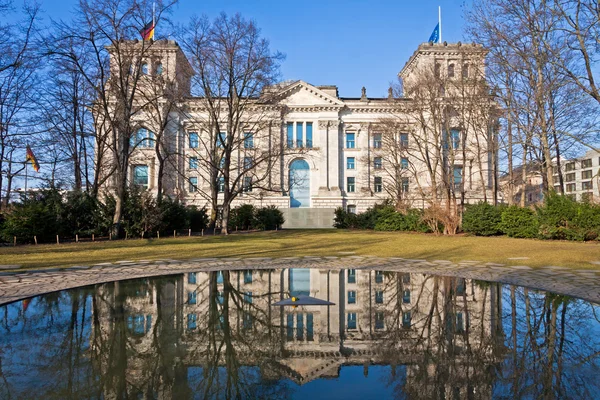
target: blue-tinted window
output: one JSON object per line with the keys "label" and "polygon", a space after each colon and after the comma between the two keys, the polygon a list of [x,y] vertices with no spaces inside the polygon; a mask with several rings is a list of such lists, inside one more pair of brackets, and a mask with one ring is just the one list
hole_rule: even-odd
{"label": "blue-tinted window", "polygon": [[139,128],[136,132],[132,137],[130,142],[131,146],[141,148],[152,148],[154,145],[154,133],[146,128]]}
{"label": "blue-tinted window", "polygon": [[375,157],[373,163],[374,170],[375,169],[382,169],[382,158],[380,157]]}
{"label": "blue-tinted window", "polygon": [[412,321],[411,312],[409,311],[404,311],[402,315],[402,327],[405,328],[410,328],[411,326],[411,319]]}
{"label": "blue-tinted window", "polygon": [[455,187],[456,187],[462,184],[462,176],[463,170],[462,166],[454,166],[453,169],[453,175],[454,183]]}
{"label": "blue-tinted window", "polygon": [[190,157],[189,160],[189,169],[197,169],[198,167],[198,158],[196,157]]}
{"label": "blue-tinted window", "polygon": [[198,183],[198,178],[196,177],[190,177],[189,180],[189,192],[195,192],[197,191]]}
{"label": "blue-tinted window", "polygon": [[244,295],[244,302],[250,304],[252,303],[252,297],[253,299],[252,292],[245,292]]}
{"label": "blue-tinted window", "polygon": [[188,314],[187,317],[187,329],[189,330],[193,330],[197,328],[197,318],[196,314]]}
{"label": "blue-tinted window", "polygon": [[347,316],[347,329],[355,329],[357,328],[357,324],[356,313],[348,313]]}
{"label": "blue-tinted window", "polygon": [[464,295],[466,290],[466,280],[463,278],[459,278],[457,279],[456,290],[456,294],[459,295]]}
{"label": "blue-tinted window", "polygon": [[142,314],[130,316],[127,317],[127,327],[130,332],[135,335],[143,335],[149,331],[150,331],[152,323],[152,317],[149,315],[146,316]]}
{"label": "blue-tinted window", "polygon": [[224,147],[224,146],[226,143],[227,137],[225,132],[220,132],[217,138],[217,141],[216,146],[220,148]]}
{"label": "blue-tinted window", "polygon": [[287,146],[290,148],[294,147],[293,146],[293,141],[294,137],[293,134],[294,134],[293,130],[294,124],[292,123],[287,123]]}
{"label": "blue-tinted window", "polygon": [[188,283],[191,284],[196,284],[196,274],[195,272],[191,272],[189,273],[188,274]]}
{"label": "blue-tinted window", "polygon": [[402,159],[401,157],[401,169],[408,169],[409,165],[408,158],[403,157]]}
{"label": "blue-tinted window", "polygon": [[253,282],[253,277],[252,270],[245,270],[243,274],[244,274],[244,283],[248,284]]}
{"label": "blue-tinted window", "polygon": [[377,149],[382,147],[382,134],[380,133],[375,133],[373,136],[373,148],[375,148]]}
{"label": "blue-tinted window", "polygon": [[348,304],[355,304],[356,302],[356,291],[348,291],[348,300],[347,298]]}
{"label": "blue-tinted window", "polygon": [[148,188],[149,179],[148,172],[148,166],[142,165],[138,165],[133,167],[133,183],[136,187],[137,186],[145,188]]}
{"label": "blue-tinted window", "polygon": [[147,63],[143,63],[141,66],[141,71],[142,73],[147,75],[148,73],[148,65]]}
{"label": "blue-tinted window", "polygon": [[378,283],[383,283],[383,271],[375,271],[375,282]]}
{"label": "blue-tinted window", "polygon": [[462,312],[458,312],[457,314],[456,312],[456,332],[459,333],[463,333],[464,331],[464,321],[463,314]]}
{"label": "blue-tinted window", "polygon": [[355,169],[355,157],[347,157],[347,169]]}
{"label": "blue-tinted window", "polygon": [[348,283],[356,283],[356,270],[354,269],[349,269],[348,272]]}
{"label": "blue-tinted window", "polygon": [[314,339],[313,314],[309,312],[306,316],[307,322],[306,321],[307,329],[307,341],[313,341]]}
{"label": "blue-tinted window", "polygon": [[375,293],[375,300],[376,304],[383,304],[383,301],[384,295],[382,290],[377,290]]}
{"label": "blue-tinted window", "polygon": [[401,191],[404,193],[408,193],[409,189],[409,178],[402,178],[401,181]]}
{"label": "blue-tinted window", "polygon": [[244,134],[244,148],[249,149],[254,147],[253,133],[250,133],[248,132]]}
{"label": "blue-tinted window", "polygon": [[410,303],[411,299],[411,292],[409,289],[405,289],[404,291],[403,289],[403,295],[402,300],[403,298],[403,303],[407,303],[406,304]]}
{"label": "blue-tinted window", "polygon": [[303,314],[297,314],[296,317],[296,336],[297,340],[303,340],[304,336]]}
{"label": "blue-tinted window", "polygon": [[408,133],[401,133],[400,136],[400,145],[402,149],[406,149],[408,147],[409,143]]}
{"label": "blue-tinted window", "polygon": [[347,177],[347,192],[351,193],[355,192],[355,177]]}
{"label": "blue-tinted window", "polygon": [[292,341],[294,337],[294,333],[293,329],[294,323],[294,315],[292,314],[288,314],[286,318],[287,319],[286,330],[286,336],[288,341]]}
{"label": "blue-tinted window", "polygon": [[460,147],[461,142],[460,131],[457,129],[451,129],[451,141],[453,149],[459,149]]}
{"label": "blue-tinted window", "polygon": [[253,158],[249,156],[245,156],[244,159],[243,164],[243,168],[246,170],[251,169],[253,165]]}
{"label": "blue-tinted window", "polygon": [[224,280],[224,276],[222,271],[218,271],[216,272],[217,280],[217,284],[222,284]]}
{"label": "blue-tinted window", "polygon": [[219,193],[223,193],[225,190],[225,183],[224,176],[223,178],[222,176],[218,178],[218,188],[217,188]]}
{"label": "blue-tinted window", "polygon": [[199,146],[199,138],[198,133],[194,132],[190,132],[189,135],[189,147],[192,148],[198,148]]}
{"label": "blue-tinted window", "polygon": [[195,291],[191,291],[189,292],[188,293],[188,304],[196,304],[197,300],[197,294]]}
{"label": "blue-tinted window", "polygon": [[296,125],[296,147],[298,148],[302,148],[303,146],[303,123],[299,122],[297,122]]}
{"label": "blue-tinted window", "polygon": [[313,132],[312,130],[313,126],[312,122],[307,122],[306,125],[306,147],[308,148],[312,148],[313,146]]}
{"label": "blue-tinted window", "polygon": [[155,70],[157,76],[158,75],[162,75],[163,71],[163,67],[162,63],[157,63]]}
{"label": "blue-tinted window", "polygon": [[223,305],[224,303],[224,295],[223,291],[218,291],[217,294],[216,300],[219,305]]}
{"label": "blue-tinted window", "polygon": [[346,148],[351,149],[355,148],[355,133],[346,133]]}

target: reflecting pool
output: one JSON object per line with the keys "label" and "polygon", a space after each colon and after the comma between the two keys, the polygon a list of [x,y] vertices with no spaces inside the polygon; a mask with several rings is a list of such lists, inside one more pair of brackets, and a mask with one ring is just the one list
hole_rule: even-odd
{"label": "reflecting pool", "polygon": [[[582,300],[515,286],[450,277],[357,269],[265,269],[201,272],[109,283],[52,293],[0,307],[0,399],[186,399],[221,398],[300,399],[401,398],[470,399],[561,398],[584,399],[600,398],[600,306]],[[334,303],[330,305],[276,306],[272,303],[296,296],[308,296]]]}

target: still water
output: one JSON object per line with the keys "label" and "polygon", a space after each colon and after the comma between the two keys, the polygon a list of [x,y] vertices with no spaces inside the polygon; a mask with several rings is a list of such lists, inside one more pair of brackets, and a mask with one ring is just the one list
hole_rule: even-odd
{"label": "still water", "polygon": [[[368,270],[278,269],[200,272],[110,283],[53,293],[0,307],[0,399],[201,399],[205,398],[280,399],[381,399],[388,398],[435,399],[600,398],[600,306],[573,298],[509,285],[449,277]],[[309,296],[334,303],[334,305],[283,307],[272,303],[294,296]]]}

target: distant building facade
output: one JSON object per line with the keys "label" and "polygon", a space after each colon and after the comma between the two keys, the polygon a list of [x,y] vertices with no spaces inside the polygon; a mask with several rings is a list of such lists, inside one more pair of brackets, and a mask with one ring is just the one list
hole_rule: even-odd
{"label": "distant building facade", "polygon": [[[238,182],[245,187],[232,206],[251,202],[258,206],[274,205],[283,210],[296,208],[327,209],[342,207],[351,212],[361,212],[390,197],[390,187],[394,186],[410,207],[427,207],[427,193],[438,188],[432,188],[431,174],[424,160],[434,160],[433,174],[439,174],[438,187],[443,179],[441,171],[449,171],[454,188],[464,190],[464,201],[469,203],[491,198],[493,165],[492,146],[489,136],[477,133],[465,140],[461,139],[464,122],[453,122],[446,142],[436,139],[417,146],[414,140],[415,118],[402,110],[410,109],[415,102],[409,97],[390,96],[382,98],[367,97],[364,87],[360,98],[340,97],[336,86],[317,86],[298,80],[269,87],[271,101],[266,104],[257,99],[257,107],[263,107],[269,123],[261,124],[260,132],[248,131],[230,168],[240,169],[248,162],[252,162],[258,152],[268,150],[277,145],[295,150],[281,153],[280,159],[258,186],[251,173]],[[161,138],[172,155],[164,166],[163,193],[191,205],[210,205],[205,195],[209,182],[202,166],[202,135],[207,135],[201,122],[207,119],[203,99],[191,96],[190,82],[193,72],[190,63],[176,42],[163,40],[153,43],[142,66],[142,74],[159,74],[174,82],[185,95],[184,104],[169,117],[171,121]],[[437,44],[421,44],[399,73],[406,91],[415,85],[420,71],[435,68],[436,74],[450,82],[484,77],[484,60],[486,52],[481,46],[470,44]],[[127,177],[129,183],[152,191],[157,189],[159,161],[154,148],[155,128],[142,111],[136,118],[139,125],[132,139],[133,150]],[[383,140],[382,121],[393,118],[400,120],[394,141],[400,151],[392,156],[389,142]],[[107,177],[112,169],[111,160],[108,156],[97,173]],[[114,183],[109,177],[102,189],[109,191]],[[442,87],[439,94],[442,102],[446,89]],[[482,123],[482,133],[488,129],[487,121]],[[453,153],[452,160],[447,155],[449,147]],[[440,125],[432,130],[443,130]],[[396,165],[389,164],[392,157]]]}

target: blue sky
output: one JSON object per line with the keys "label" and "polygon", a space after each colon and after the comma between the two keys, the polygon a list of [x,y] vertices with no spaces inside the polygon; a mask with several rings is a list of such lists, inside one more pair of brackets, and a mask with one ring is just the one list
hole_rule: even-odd
{"label": "blue sky", "polygon": [[[212,18],[222,11],[231,14],[239,12],[245,17],[256,21],[264,36],[270,40],[271,47],[286,54],[286,59],[282,65],[283,79],[301,79],[316,85],[337,84],[341,96],[359,97],[362,85],[366,87],[368,96],[386,96],[390,82],[395,81],[397,74],[419,44],[427,41],[438,20],[438,6],[442,7],[443,41],[454,42],[465,39],[463,13],[465,0],[400,0],[392,1],[374,0],[368,1],[348,0],[264,1],[256,0],[180,0],[172,15],[173,22],[184,23],[191,14],[205,14]],[[68,17],[68,11],[75,6],[76,0],[40,0],[46,15],[55,18]],[[156,32],[157,39],[169,35],[159,25]]]}

